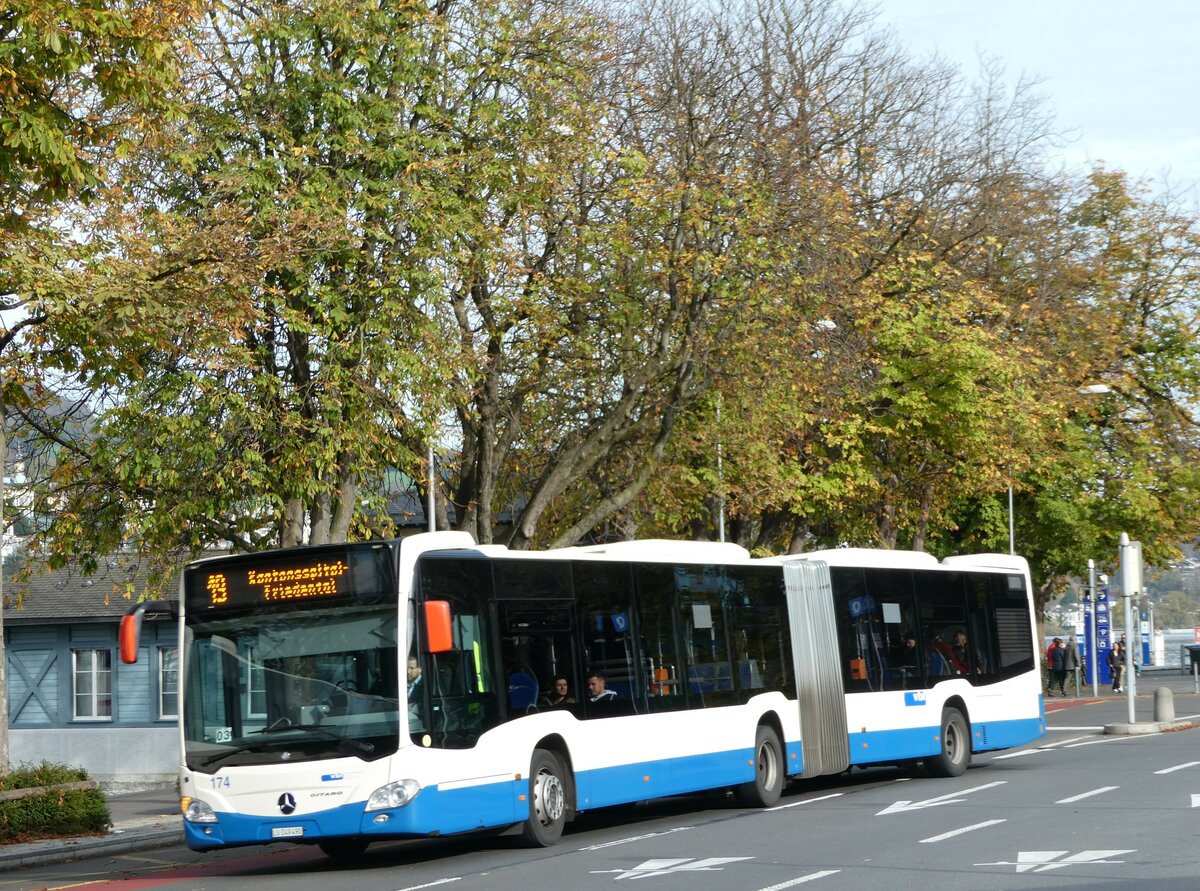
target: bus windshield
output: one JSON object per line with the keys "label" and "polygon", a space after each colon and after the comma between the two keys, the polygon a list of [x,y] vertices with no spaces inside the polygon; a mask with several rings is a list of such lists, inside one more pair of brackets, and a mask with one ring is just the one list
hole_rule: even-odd
{"label": "bus windshield", "polygon": [[397,751],[399,735],[398,711],[397,606],[379,602],[284,611],[250,610],[187,619],[186,706],[182,720],[187,767],[210,773],[226,765],[306,761],[345,756],[374,760]]}

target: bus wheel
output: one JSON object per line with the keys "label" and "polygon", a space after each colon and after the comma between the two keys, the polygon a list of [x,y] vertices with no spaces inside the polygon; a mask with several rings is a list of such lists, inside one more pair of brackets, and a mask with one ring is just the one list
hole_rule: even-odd
{"label": "bus wheel", "polygon": [[739,803],[746,807],[770,807],[777,803],[781,796],[783,787],[783,764],[782,747],[777,734],[771,727],[764,725],[758,727],[756,735],[754,764],[755,768],[755,779],[736,787],[735,792]]}
{"label": "bus wheel", "polygon": [[323,840],[318,842],[319,849],[329,857],[338,860],[350,860],[363,854],[370,843],[366,840],[354,838],[336,838]]}
{"label": "bus wheel", "polygon": [[955,708],[945,708],[942,713],[941,732],[941,753],[925,762],[929,775],[940,777],[953,777],[962,775],[967,770],[971,756],[971,742],[966,720],[961,712]]}
{"label": "bus wheel", "polygon": [[523,825],[522,835],[526,843],[534,847],[545,847],[553,845],[559,840],[564,827],[566,811],[566,788],[563,776],[563,769],[557,757],[549,751],[537,749],[532,756],[529,780],[529,815]]}

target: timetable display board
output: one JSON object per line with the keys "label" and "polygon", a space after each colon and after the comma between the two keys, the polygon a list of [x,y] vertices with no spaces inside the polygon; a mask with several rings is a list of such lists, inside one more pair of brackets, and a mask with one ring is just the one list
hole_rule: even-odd
{"label": "timetable display board", "polygon": [[185,607],[189,614],[222,612],[264,607],[302,607],[375,600],[389,596],[395,591],[390,548],[380,542],[326,547],[291,549],[230,557],[193,564],[185,570],[184,584]]}

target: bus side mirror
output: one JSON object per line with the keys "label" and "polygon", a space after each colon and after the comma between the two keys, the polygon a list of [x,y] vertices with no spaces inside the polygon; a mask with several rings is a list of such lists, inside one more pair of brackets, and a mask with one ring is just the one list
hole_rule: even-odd
{"label": "bus side mirror", "polygon": [[119,650],[122,664],[136,664],[142,620],[145,614],[177,617],[176,603],[172,601],[155,600],[142,602],[135,606],[121,619],[119,631]]}
{"label": "bus side mirror", "polygon": [[450,652],[453,648],[453,640],[450,605],[448,601],[441,601],[435,600],[422,603],[425,627],[424,644],[424,651],[432,654]]}

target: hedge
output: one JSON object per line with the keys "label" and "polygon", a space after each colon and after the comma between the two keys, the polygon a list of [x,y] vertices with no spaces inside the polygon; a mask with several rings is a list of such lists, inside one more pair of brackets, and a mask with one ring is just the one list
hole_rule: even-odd
{"label": "hedge", "polygon": [[98,783],[89,779],[83,769],[43,762],[39,765],[24,765],[0,778],[0,844],[42,838],[106,832],[111,824],[111,815]]}

